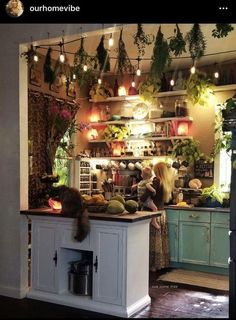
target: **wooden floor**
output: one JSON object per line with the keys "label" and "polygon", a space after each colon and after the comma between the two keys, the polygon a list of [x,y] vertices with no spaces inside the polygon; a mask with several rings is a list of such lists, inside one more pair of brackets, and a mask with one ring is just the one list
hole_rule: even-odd
{"label": "wooden floor", "polygon": [[[157,273],[150,273],[150,288],[151,304],[136,314],[131,317],[134,318],[217,318],[228,318],[228,295],[217,292],[216,291],[206,292],[206,289],[196,290],[196,287],[177,286],[173,284],[169,285],[163,282],[157,281]],[[36,319],[46,319],[93,318],[118,318],[116,317],[68,307],[39,301],[25,298],[20,300],[1,296],[0,299],[0,318],[9,319],[29,318]]]}

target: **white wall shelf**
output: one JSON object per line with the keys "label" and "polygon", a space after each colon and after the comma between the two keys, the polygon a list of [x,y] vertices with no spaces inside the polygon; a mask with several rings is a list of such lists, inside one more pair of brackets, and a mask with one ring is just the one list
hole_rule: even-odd
{"label": "white wall shelf", "polygon": [[124,140],[115,140],[111,141],[101,140],[88,140],[89,143],[110,143],[115,142],[132,141],[146,140],[151,141],[166,141],[179,140],[188,139],[192,139],[192,137],[190,136],[179,136],[161,137],[150,137],[144,136],[142,137],[136,137],[128,138]]}

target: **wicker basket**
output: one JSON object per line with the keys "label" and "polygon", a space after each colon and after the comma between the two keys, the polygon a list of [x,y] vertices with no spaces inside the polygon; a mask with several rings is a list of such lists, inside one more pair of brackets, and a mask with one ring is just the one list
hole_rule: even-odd
{"label": "wicker basket", "polygon": [[107,205],[108,207],[107,203],[106,205],[88,205],[87,208],[88,212],[93,213],[105,213],[107,209]]}

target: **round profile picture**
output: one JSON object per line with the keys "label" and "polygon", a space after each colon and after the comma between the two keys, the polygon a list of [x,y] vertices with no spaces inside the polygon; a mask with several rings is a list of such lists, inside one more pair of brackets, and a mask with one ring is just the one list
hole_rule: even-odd
{"label": "round profile picture", "polygon": [[6,10],[7,14],[11,17],[18,17],[22,15],[24,10],[24,8],[23,3],[19,0],[10,0],[6,5]]}

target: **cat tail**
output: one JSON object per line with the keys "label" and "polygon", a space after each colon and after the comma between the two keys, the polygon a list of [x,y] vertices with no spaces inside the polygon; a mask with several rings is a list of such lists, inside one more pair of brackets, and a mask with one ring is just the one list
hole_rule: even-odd
{"label": "cat tail", "polygon": [[75,238],[77,240],[80,242],[82,242],[86,237],[90,230],[90,223],[88,217],[88,215],[84,213],[80,213],[77,218],[77,232]]}

